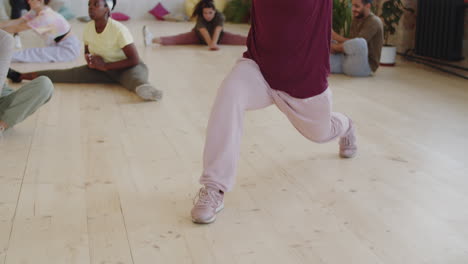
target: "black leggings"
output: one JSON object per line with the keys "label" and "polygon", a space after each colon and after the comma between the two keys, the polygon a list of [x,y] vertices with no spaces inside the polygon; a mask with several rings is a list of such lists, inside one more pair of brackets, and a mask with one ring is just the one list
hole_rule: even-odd
{"label": "black leggings", "polygon": [[22,10],[29,10],[30,8],[26,0],[9,0],[11,7],[11,19],[17,19],[21,17],[21,14]]}

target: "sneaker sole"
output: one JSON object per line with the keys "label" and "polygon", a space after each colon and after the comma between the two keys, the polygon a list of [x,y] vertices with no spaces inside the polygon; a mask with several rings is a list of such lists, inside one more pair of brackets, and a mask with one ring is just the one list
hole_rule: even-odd
{"label": "sneaker sole", "polygon": [[358,152],[356,148],[354,151],[355,152],[350,155],[346,155],[342,153],[341,154],[341,149],[339,154],[340,158],[347,159],[355,158],[354,157],[358,154],[356,153]]}
{"label": "sneaker sole", "polygon": [[214,216],[208,220],[205,221],[199,220],[192,218],[192,222],[196,224],[210,224],[214,222],[215,222],[217,214],[224,209],[224,203],[219,207],[217,208]]}
{"label": "sneaker sole", "polygon": [[339,156],[341,157],[339,158],[348,159],[354,158],[357,154],[357,153],[352,154],[354,155],[349,156],[341,154]]}

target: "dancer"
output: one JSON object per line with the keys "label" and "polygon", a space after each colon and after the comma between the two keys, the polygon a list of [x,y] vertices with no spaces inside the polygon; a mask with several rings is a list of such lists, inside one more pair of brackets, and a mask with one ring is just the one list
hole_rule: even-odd
{"label": "dancer", "polygon": [[3,30],[0,30],[0,139],[2,136],[4,131],[14,126],[25,119],[36,111],[40,107],[50,100],[53,93],[53,86],[50,80],[46,77],[40,77],[22,87],[16,91],[14,91],[7,86],[5,82],[8,69],[13,51],[14,41],[12,36]]}
{"label": "dancer", "polygon": [[330,57],[331,69],[331,73],[343,73],[350,76],[357,77],[366,77],[372,75],[379,67],[382,47],[384,39],[383,32],[384,32],[381,20],[375,15],[371,11],[372,0],[352,0],[352,10],[354,17],[351,25],[350,38],[346,38],[333,31],[331,36],[334,41],[332,45],[332,53]]}
{"label": "dancer", "polygon": [[125,26],[110,17],[111,13],[116,4],[116,0],[90,0],[88,4],[89,8],[89,15],[93,20],[86,25],[84,31],[85,57],[87,65],[65,70],[54,70],[26,73],[22,74],[13,70],[10,70],[8,77],[15,82],[20,82],[23,80],[32,80],[40,76],[47,76],[55,83],[118,83],[129,90],[134,92],[143,99],[153,101],[162,99],[162,92],[148,83],[148,71],[147,67],[140,59],[131,34]]}
{"label": "dancer", "polygon": [[71,31],[71,27],[64,17],[47,6],[50,0],[28,0],[31,10],[20,18],[2,23],[0,24],[0,28],[8,32],[15,34],[32,29],[45,40],[47,46],[42,48],[31,48],[14,52],[12,59],[13,62],[34,62],[38,63],[57,62],[66,62],[75,60],[79,56],[80,52],[81,44],[79,40]]}
{"label": "dancer", "polygon": [[343,114],[331,112],[332,94],[328,86],[332,4],[332,0],[313,0],[295,1],[273,0],[252,0],[253,20],[247,43],[248,50],[244,54],[244,58],[240,59],[226,78],[218,91],[208,124],[203,162],[203,171],[200,182],[203,186],[200,190],[195,204],[191,212],[193,222],[204,224],[215,221],[216,215],[224,206],[224,194],[233,189],[236,175],[236,169],[239,157],[244,111],[257,110],[274,104],[282,111],[301,134],[315,143],[325,143],[339,138],[339,155],[344,158],[353,158],[357,150],[353,125],[350,119]]}
{"label": "dancer", "polygon": [[172,36],[154,38],[153,34],[148,30],[147,26],[143,26],[143,33],[146,46],[150,46],[152,43],[164,45],[196,45],[194,44],[208,45],[210,50],[219,50],[218,44],[227,45],[246,45],[246,37],[224,31],[224,23],[225,19],[223,14],[220,11],[216,10],[213,0],[202,0],[195,6],[192,18],[197,18],[197,22],[192,31],[178,35]]}

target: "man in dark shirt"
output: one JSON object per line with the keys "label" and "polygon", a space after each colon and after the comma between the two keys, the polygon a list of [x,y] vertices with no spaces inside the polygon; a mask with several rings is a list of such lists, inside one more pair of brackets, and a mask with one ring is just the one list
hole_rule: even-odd
{"label": "man in dark shirt", "polygon": [[207,130],[204,158],[204,170],[200,181],[203,186],[200,190],[198,199],[191,213],[192,219],[195,223],[210,223],[214,221],[217,213],[224,207],[223,198],[225,193],[233,188],[235,180],[237,164],[239,157],[244,111],[255,110],[274,104],[283,112],[302,135],[314,142],[323,143],[340,138],[340,156],[344,158],[352,158],[357,150],[352,122],[348,117],[331,111],[331,92],[328,85],[331,24],[332,0],[307,0],[295,1],[273,0],[252,0],[252,24],[247,43],[248,49],[224,81],[220,88],[212,110]]}
{"label": "man in dark shirt", "polygon": [[351,25],[350,34],[350,38],[346,38],[332,31],[332,38],[334,42],[332,45],[332,53],[330,58],[331,70],[332,73],[343,73],[350,76],[363,77],[369,76],[378,69],[380,61],[381,52],[383,44],[383,26],[381,20],[375,15],[371,11],[372,0],[352,0],[352,10],[354,17]]}

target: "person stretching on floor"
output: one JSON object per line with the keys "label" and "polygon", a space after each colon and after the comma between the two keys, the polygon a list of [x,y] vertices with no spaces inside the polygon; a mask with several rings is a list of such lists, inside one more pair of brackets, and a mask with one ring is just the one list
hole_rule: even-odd
{"label": "person stretching on floor", "polygon": [[89,0],[88,6],[89,16],[93,20],[86,25],[84,31],[85,57],[87,65],[64,70],[55,70],[26,73],[22,74],[10,69],[8,77],[15,82],[19,82],[22,80],[32,80],[40,76],[47,76],[55,83],[118,83],[129,90],[134,92],[144,100],[160,100],[163,92],[148,83],[148,71],[147,67],[140,59],[131,34],[125,26],[111,18],[110,19],[111,11],[115,6],[117,0]]}
{"label": "person stretching on floor", "polygon": [[331,73],[343,73],[350,76],[357,77],[365,77],[370,76],[378,70],[384,38],[383,31],[383,25],[379,17],[373,14],[371,10],[372,0],[352,0],[352,11],[354,16],[352,21],[349,39],[342,36],[333,31],[332,38],[334,42],[331,47],[332,48],[330,57],[331,69]]}
{"label": "person stretching on floor", "polygon": [[14,46],[14,40],[12,36],[3,30],[0,30],[0,139],[2,136],[4,131],[14,126],[25,119],[32,114],[43,105],[51,99],[54,88],[51,81],[46,77],[41,77],[34,80],[25,85],[16,91],[14,91],[7,86],[5,82]]}
{"label": "person stretching on floor", "polygon": [[41,36],[42,36],[48,46],[41,48],[30,48],[14,52],[12,58],[12,62],[33,62],[37,63],[58,62],[66,62],[76,60],[80,54],[81,44],[80,40],[71,32],[71,26],[62,15],[54,11],[48,6],[49,0],[28,0],[31,10],[20,18],[5,22],[0,24],[0,28],[8,32],[15,34],[24,31],[32,29]]}
{"label": "person stretching on floor", "polygon": [[164,45],[208,45],[210,50],[219,50],[218,44],[227,45],[246,45],[246,37],[239,35],[223,31],[225,18],[223,14],[216,9],[213,0],[201,0],[195,7],[191,18],[197,18],[197,22],[192,31],[178,35],[172,36],[154,38],[152,33],[148,30],[147,26],[143,26],[143,33],[146,46],[150,46],[152,43]]}
{"label": "person stretching on floor", "polygon": [[204,224],[215,221],[216,215],[224,206],[224,194],[234,188],[245,111],[261,109],[274,104],[283,112],[298,131],[306,138],[317,143],[325,143],[339,138],[339,155],[343,158],[351,158],[356,155],[357,149],[354,128],[351,119],[340,113],[332,112],[332,94],[328,85],[330,44],[332,19],[332,0],[307,0],[295,1],[273,0],[252,0],[252,24],[247,43],[247,50],[222,83],[214,103],[208,123],[203,161],[203,170],[200,182],[203,186],[200,190],[195,204],[191,212],[192,222]]}

